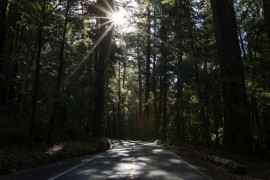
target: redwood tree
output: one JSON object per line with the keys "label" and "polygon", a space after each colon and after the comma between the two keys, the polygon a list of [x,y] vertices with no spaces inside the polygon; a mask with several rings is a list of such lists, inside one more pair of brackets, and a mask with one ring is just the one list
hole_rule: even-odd
{"label": "redwood tree", "polygon": [[224,143],[232,147],[237,148],[242,148],[248,150],[252,149],[252,138],[250,122],[245,84],[244,78],[243,65],[242,61],[241,54],[237,32],[236,18],[233,5],[233,1],[225,0],[211,0],[211,6],[213,14],[216,41],[217,45],[218,56],[220,63],[221,72],[222,80],[223,100],[224,116]]}
{"label": "redwood tree", "polygon": [[267,33],[269,46],[270,49],[270,0],[263,0],[263,8],[264,12],[265,24],[267,29]]}
{"label": "redwood tree", "polygon": [[[100,43],[98,51],[98,61],[96,61],[96,67],[95,86],[96,94],[94,110],[93,115],[93,128],[92,135],[95,137],[99,137],[103,135],[103,130],[102,123],[103,125],[104,108],[105,78],[106,65],[105,62],[108,58],[110,51],[111,41],[112,35],[112,31],[108,31],[108,32],[105,36]],[[99,10],[97,10],[97,16],[103,17],[107,17],[107,13],[103,10],[110,8],[107,6],[111,6],[112,9],[113,7],[113,0],[108,1],[108,5],[107,3],[105,4],[103,0],[98,0],[97,2],[97,6]],[[106,22],[109,20],[105,19],[100,19],[100,34],[102,34],[106,32],[111,23]],[[107,23],[107,26],[103,25]]]}
{"label": "redwood tree", "polygon": [[0,4],[0,109],[2,104],[3,105],[5,102],[5,94],[4,77],[4,49],[6,37],[6,14],[8,1],[6,0],[2,0]]}

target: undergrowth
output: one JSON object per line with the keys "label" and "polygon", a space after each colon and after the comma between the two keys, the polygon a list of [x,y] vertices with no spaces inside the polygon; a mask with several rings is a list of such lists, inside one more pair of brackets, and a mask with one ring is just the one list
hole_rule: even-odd
{"label": "undergrowth", "polygon": [[0,175],[2,175],[18,171],[24,169],[34,167],[61,160],[68,159],[81,156],[93,154],[104,151],[108,150],[110,148],[111,144],[110,140],[105,138],[99,138],[101,139],[96,139],[90,142],[84,141],[75,141],[56,143],[51,146],[47,146],[43,144],[39,144],[31,149],[29,149],[23,145],[14,145],[0,149]]}

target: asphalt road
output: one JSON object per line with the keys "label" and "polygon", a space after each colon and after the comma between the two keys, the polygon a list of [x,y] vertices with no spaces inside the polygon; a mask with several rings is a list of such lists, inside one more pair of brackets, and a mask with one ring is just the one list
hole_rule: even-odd
{"label": "asphalt road", "polygon": [[45,166],[12,174],[13,175],[3,176],[0,179],[6,180],[7,179],[18,179],[22,180],[31,179],[68,180],[81,180],[88,179],[86,180],[105,179],[149,179],[176,180],[180,179],[195,180],[207,180],[208,178],[190,165],[174,154],[152,143],[144,143],[137,141],[113,141],[114,148],[106,152],[99,154],[82,158],[66,161]]}

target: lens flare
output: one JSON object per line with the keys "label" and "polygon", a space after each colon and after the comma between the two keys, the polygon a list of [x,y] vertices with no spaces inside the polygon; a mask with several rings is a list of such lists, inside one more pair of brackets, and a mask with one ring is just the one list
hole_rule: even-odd
{"label": "lens flare", "polygon": [[114,24],[119,26],[123,26],[127,24],[128,22],[127,12],[126,11],[122,9],[122,10],[117,11],[111,14],[111,19]]}

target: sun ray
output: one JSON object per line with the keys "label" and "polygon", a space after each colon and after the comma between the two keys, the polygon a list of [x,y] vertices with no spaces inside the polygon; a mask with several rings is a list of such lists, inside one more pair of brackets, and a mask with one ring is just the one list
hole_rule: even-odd
{"label": "sun ray", "polygon": [[108,12],[108,10],[106,8],[96,5],[95,7],[99,10],[105,13],[106,15]]}
{"label": "sun ray", "polygon": [[93,18],[100,19],[109,19],[109,17],[105,16],[104,17],[100,16],[97,16]]}
{"label": "sun ray", "polygon": [[164,44],[173,50],[180,53],[184,54],[190,58],[190,59],[197,60],[201,61],[202,60],[196,57],[192,54],[183,50],[184,49],[179,49],[165,41],[160,38],[155,36],[152,34],[146,32],[140,29],[139,28],[139,32],[140,32],[147,35],[148,36],[152,37],[158,41],[160,43]]}
{"label": "sun ray", "polygon": [[110,31],[113,29],[113,24],[111,24],[106,30],[95,43],[90,50],[85,56],[82,60],[75,68],[71,73],[63,82],[60,89],[62,90],[67,82],[69,81],[72,76],[74,76],[74,75],[81,67],[84,63],[89,57],[91,54],[104,38],[108,33]]}
{"label": "sun ray", "polygon": [[100,26],[104,26],[113,22],[114,21],[110,20],[101,24],[100,25]]}
{"label": "sun ray", "polygon": [[111,13],[114,13],[114,11],[112,7],[110,5],[106,0],[103,0],[103,1],[109,9]]}
{"label": "sun ray", "polygon": [[[108,16],[96,16],[92,18],[99,19],[107,19],[109,20],[105,22],[100,25],[100,26],[104,26],[110,24],[106,30],[93,45],[89,51],[80,62],[76,66],[67,77],[66,77],[61,85],[61,90],[63,89],[68,82],[81,67],[84,63],[89,57],[104,38],[107,34],[110,31],[114,28],[118,28],[116,30],[122,33],[137,31],[136,24],[137,20],[135,19],[134,21],[132,13],[134,8],[132,6],[130,11],[130,7],[124,6],[122,8],[119,4],[118,11],[113,10],[113,6],[112,8],[109,3],[105,0],[102,1],[105,3],[106,7],[94,6]],[[138,5],[136,2],[136,7],[138,7]],[[129,1],[133,3],[135,2],[133,1]],[[93,17],[89,17],[87,18],[91,18]]]}

